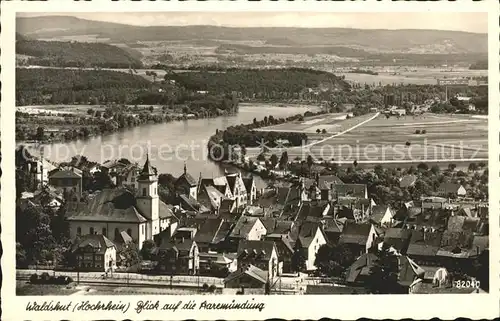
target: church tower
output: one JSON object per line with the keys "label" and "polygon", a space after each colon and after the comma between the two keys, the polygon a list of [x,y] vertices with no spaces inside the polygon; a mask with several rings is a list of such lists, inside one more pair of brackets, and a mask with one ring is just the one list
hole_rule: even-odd
{"label": "church tower", "polygon": [[156,171],[151,167],[148,155],[147,155],[146,161],[141,172],[140,172],[137,180],[138,186],[138,193],[136,197],[137,203],[137,207],[141,213],[148,221],[146,227],[145,239],[152,239],[152,237],[160,232],[159,211],[158,181]]}

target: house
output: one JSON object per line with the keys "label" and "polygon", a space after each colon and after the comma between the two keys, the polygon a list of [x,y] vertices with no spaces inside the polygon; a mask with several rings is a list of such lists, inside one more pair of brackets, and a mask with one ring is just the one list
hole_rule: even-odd
{"label": "house", "polygon": [[412,174],[407,174],[409,175],[404,175],[400,180],[400,188],[407,188],[412,187],[414,186],[417,179],[417,176]]}
{"label": "house", "polygon": [[466,195],[467,193],[466,189],[460,184],[456,183],[442,182],[444,183],[441,183],[437,190],[438,194],[439,195],[443,197],[462,197]]}
{"label": "house", "polygon": [[238,243],[244,240],[254,241],[259,240],[267,233],[266,229],[264,225],[260,219],[255,217],[250,217],[242,215],[238,220],[235,225],[232,229],[228,237],[229,245],[228,252],[234,250],[238,247]]}
{"label": "house", "polygon": [[218,213],[222,203],[222,201],[226,199],[225,195],[218,190],[218,189],[213,186],[208,185],[204,185],[198,193],[197,199],[199,203],[208,208],[212,210],[212,212]]}
{"label": "house", "polygon": [[383,241],[387,244],[395,249],[402,254],[406,254],[411,238],[412,230],[400,228],[390,228],[385,231]]}
{"label": "house", "polygon": [[186,194],[180,194],[179,197],[179,204],[182,209],[193,213],[209,213],[211,212],[210,208],[207,208],[196,199]]}
{"label": "house", "polygon": [[138,184],[137,180],[140,173],[140,169],[138,165],[136,164],[129,164],[124,167],[119,169],[115,174],[116,174],[116,185],[121,185],[125,187],[133,189],[137,189],[138,188]]}
{"label": "house", "polygon": [[275,243],[272,241],[251,240],[253,241],[243,240],[239,244],[237,252],[237,260],[238,270],[244,269],[250,265],[252,265],[262,270],[267,272],[268,277],[271,281],[282,272],[279,269],[280,265],[277,251]]}
{"label": "house", "polygon": [[333,184],[331,187],[332,192],[335,200],[342,197],[351,197],[359,199],[368,199],[368,195],[367,188],[365,184]]}
{"label": "house", "polygon": [[72,252],[75,256],[76,262],[76,268],[80,271],[96,271],[104,272],[113,271],[116,267],[116,247],[114,243],[102,234],[88,234],[77,238],[73,247],[72,248]]}
{"label": "house", "polygon": [[122,231],[126,231],[140,248],[145,240],[150,240],[163,230],[176,227],[178,220],[173,214],[172,210],[158,197],[157,176],[151,167],[148,157],[138,178],[138,191],[135,195],[129,190],[122,188],[105,189],[93,196],[86,202],[69,202],[66,217],[69,224],[70,235],[73,239],[76,235],[92,234],[100,234],[117,239]]}
{"label": "house", "polygon": [[248,177],[244,177],[243,180],[244,185],[247,192],[247,200],[249,205],[252,205],[255,200],[256,200],[257,196],[257,190],[255,180],[252,174]]}
{"label": "house", "polygon": [[61,167],[56,169],[55,169],[49,173],[49,184],[62,192],[67,198],[72,196],[78,199],[82,196],[82,171],[74,167]]}
{"label": "house", "polygon": [[223,250],[224,248],[223,244],[230,232],[231,224],[227,222],[221,218],[208,218],[201,224],[197,233],[194,239],[198,245],[200,252],[205,252]]}
{"label": "house", "polygon": [[293,271],[292,263],[292,259],[294,252],[294,248],[293,241],[290,235],[284,234],[269,234],[264,237],[264,241],[272,241],[275,243],[278,254],[279,260],[280,260],[278,270],[284,273],[292,273]]}
{"label": "house", "polygon": [[52,163],[45,159],[42,159],[34,157],[27,161],[27,169],[36,185],[40,184],[43,185],[47,185],[49,181],[48,178],[49,173],[57,168]]}
{"label": "house", "polygon": [[352,252],[356,255],[360,255],[367,252],[373,246],[375,241],[378,236],[377,232],[372,224],[359,224],[347,221],[345,225],[339,239],[339,244],[344,244],[351,249]]}
{"label": "house", "polygon": [[318,250],[321,246],[327,243],[325,237],[321,228],[321,224],[313,222],[303,222],[300,227],[298,239],[296,244],[296,248],[301,249],[305,255],[305,263],[307,271],[311,271],[316,269],[316,266],[314,264]]}
{"label": "house", "polygon": [[323,222],[323,227],[322,227],[327,243],[331,245],[335,245],[338,244],[341,235],[346,221],[345,219],[339,219],[331,217],[332,218],[325,219]]}
{"label": "house", "polygon": [[233,199],[233,196],[229,187],[229,185],[226,176],[220,176],[222,177],[210,178],[199,178],[198,184],[197,189],[198,187],[198,193],[201,191],[204,186],[213,186],[222,193],[225,197],[229,199]]}
{"label": "house", "polygon": [[100,167],[101,171],[111,176],[127,166],[128,164],[129,163],[122,161],[124,160],[106,160]]}
{"label": "house", "polygon": [[390,206],[386,205],[376,205],[371,208],[371,210],[370,221],[379,226],[384,226],[389,227],[391,226],[393,222],[394,212]]}
{"label": "house", "polygon": [[199,268],[199,250],[195,241],[191,239],[180,238],[180,239],[173,238],[168,241],[162,242],[157,249],[156,256],[158,263],[157,268],[161,271],[172,274],[190,275],[194,275],[198,274]]}
{"label": "house", "polygon": [[321,219],[326,216],[329,212],[331,208],[329,201],[311,201],[309,202],[304,202],[300,208],[295,219],[297,221],[304,221],[308,219],[313,220],[317,220]]}
{"label": "house", "polygon": [[[398,272],[397,285],[390,291],[394,294],[408,294],[417,282],[421,282],[426,272],[412,260],[409,257],[401,255],[393,255],[392,260],[395,268]],[[369,278],[371,270],[379,259],[377,255],[373,253],[365,253],[358,258],[351,266],[346,273],[346,283],[352,285],[364,285]]]}
{"label": "house", "polygon": [[231,254],[224,253],[208,252],[199,252],[200,262],[200,275],[205,275],[219,277],[227,277],[229,273],[237,272],[237,261],[236,257]]}
{"label": "house", "polygon": [[443,235],[443,233],[431,228],[429,229],[424,227],[416,230],[412,230],[412,234],[408,248],[406,254],[411,258],[417,263],[421,265],[430,266],[435,266],[441,264],[436,256],[441,246],[441,242]]}
{"label": "house", "polygon": [[54,188],[49,186],[39,190],[35,191],[32,196],[33,201],[41,205],[46,208],[50,208],[57,211],[64,202],[64,197]]}
{"label": "house", "polygon": [[224,279],[224,286],[227,288],[248,288],[253,289],[260,288],[264,288],[269,281],[269,275],[267,271],[259,268],[251,264],[248,265],[232,273]]}
{"label": "house", "polygon": [[194,178],[187,172],[187,168],[185,164],[184,167],[184,171],[182,175],[176,180],[174,184],[176,191],[180,194],[188,195],[187,196],[188,198],[197,199],[197,190],[198,184]]}
{"label": "house", "polygon": [[246,188],[244,182],[242,178],[241,173],[234,173],[232,174],[227,174],[226,177],[230,190],[233,196],[233,198],[236,202],[236,208],[238,209],[242,208],[247,205],[248,201],[248,196]]}

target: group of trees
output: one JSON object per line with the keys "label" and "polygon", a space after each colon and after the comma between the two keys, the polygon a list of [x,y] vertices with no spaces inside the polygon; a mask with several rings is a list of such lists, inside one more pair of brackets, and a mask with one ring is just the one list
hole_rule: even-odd
{"label": "group of trees", "polygon": [[111,102],[122,103],[126,103],[131,101],[137,97],[139,93],[150,90],[151,86],[151,82],[140,76],[121,72],[105,70],[48,69],[42,68],[32,69],[16,68],[16,105],[72,104],[99,104]]}
{"label": "group of trees", "polygon": [[107,68],[142,68],[143,65],[139,58],[140,54],[138,51],[135,55],[119,47],[103,43],[78,42],[74,41],[50,41],[28,40],[22,37],[18,37],[16,44],[16,53],[28,56],[30,57],[25,61],[29,65],[35,65],[57,67],[81,67],[92,68],[96,67]]}
{"label": "group of trees", "polygon": [[346,90],[350,88],[349,84],[333,74],[326,72],[307,69],[291,68],[285,69],[228,69],[224,71],[216,72],[203,71],[195,72],[169,73],[165,75],[165,80],[174,80],[179,84],[188,89],[206,91],[217,93],[234,91],[239,93],[242,98],[255,98],[264,97],[272,99],[275,98],[292,98],[294,94],[298,94],[309,88],[316,88],[321,86],[334,90]]}

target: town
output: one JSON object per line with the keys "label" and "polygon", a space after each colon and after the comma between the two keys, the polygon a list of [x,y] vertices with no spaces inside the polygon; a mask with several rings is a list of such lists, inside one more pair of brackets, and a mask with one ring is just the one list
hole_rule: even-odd
{"label": "town", "polygon": [[225,26],[140,26],[68,16],[40,16],[16,17],[15,178],[15,187],[16,295],[264,295],[488,293],[489,289],[489,214],[487,34],[439,30],[312,28],[240,28]]}
{"label": "town", "polygon": [[406,169],[377,167],[369,171],[351,166],[344,170],[334,165],[327,170],[328,174],[312,171],[304,176],[291,175],[272,181],[266,188],[257,189],[254,176],[234,171],[218,177],[205,177],[190,172],[185,165],[180,177],[158,173],[147,157],[141,165],[124,159],[107,161],[102,164],[93,163],[84,157],[74,157],[70,162],[58,164],[31,155],[21,146],[16,152],[18,202],[16,212],[18,242],[17,253],[18,277],[35,283],[56,274],[67,276],[92,288],[92,283],[117,284],[156,285],[187,288],[213,293],[307,294],[418,293],[443,293],[485,291],[488,281],[488,194],[473,192],[487,187],[488,171],[485,164],[471,164],[467,171],[457,170],[451,165],[445,170],[423,163]]}

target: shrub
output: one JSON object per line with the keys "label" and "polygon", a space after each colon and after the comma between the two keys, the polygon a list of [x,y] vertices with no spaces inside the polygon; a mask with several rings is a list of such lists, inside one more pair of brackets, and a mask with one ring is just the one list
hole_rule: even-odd
{"label": "shrub", "polygon": [[422,130],[421,132],[422,134],[426,134],[426,130]]}
{"label": "shrub", "polygon": [[405,145],[408,146],[412,145],[411,144],[408,140]]}
{"label": "shrub", "polygon": [[40,277],[40,281],[43,283],[49,283],[51,277],[50,276],[47,272],[43,272],[45,273],[42,273]]}
{"label": "shrub", "polygon": [[210,293],[215,293],[216,289],[216,286],[212,284],[212,286],[211,284],[208,290]]}
{"label": "shrub", "polygon": [[30,277],[30,282],[31,284],[35,284],[39,283],[39,276],[35,273],[36,274],[32,274]]}
{"label": "shrub", "polygon": [[415,132],[415,134],[420,134],[421,132],[418,128]]}
{"label": "shrub", "polygon": [[209,288],[209,285],[206,283],[205,282],[202,286],[202,290],[205,292],[207,292]]}

